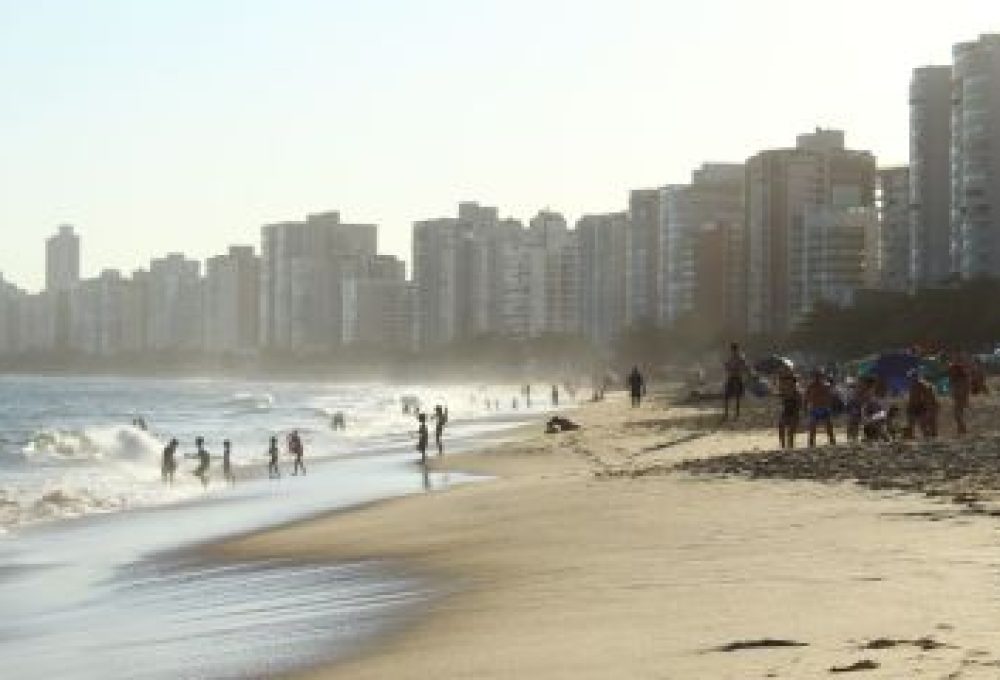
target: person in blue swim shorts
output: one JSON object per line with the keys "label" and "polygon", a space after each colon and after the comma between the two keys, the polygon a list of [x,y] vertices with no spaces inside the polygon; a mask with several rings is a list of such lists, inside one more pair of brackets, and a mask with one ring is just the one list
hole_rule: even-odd
{"label": "person in blue swim shorts", "polygon": [[836,444],[833,422],[834,404],[836,397],[833,387],[826,378],[822,371],[815,371],[805,393],[804,398],[809,417],[808,446],[815,447],[817,430],[821,424],[825,427],[830,445]]}

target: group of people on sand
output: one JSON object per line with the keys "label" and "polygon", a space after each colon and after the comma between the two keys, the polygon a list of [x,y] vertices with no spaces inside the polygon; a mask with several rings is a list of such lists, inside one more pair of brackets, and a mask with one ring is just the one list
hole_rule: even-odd
{"label": "group of people on sand", "polygon": [[[890,403],[888,387],[883,379],[874,374],[848,379],[840,384],[823,369],[813,370],[803,386],[791,363],[780,367],[775,376],[778,404],[777,431],[781,448],[793,448],[804,419],[808,446],[815,447],[818,433],[824,431],[829,444],[836,444],[835,419],[841,415],[846,416],[846,436],[849,441],[886,442],[901,438],[936,438],[939,432],[939,419],[942,406],[937,387],[916,367],[906,375],[906,396],[897,404]],[[980,366],[963,353],[954,353],[947,362],[948,391],[951,401],[956,433],[960,436],[968,432],[967,413],[972,395],[987,392],[985,375]],[[738,343],[733,343],[724,365],[725,373],[723,420],[728,420],[731,412],[738,418],[745,389],[745,379],[752,371]],[[905,413],[905,424],[901,428],[897,420]]]}
{"label": "group of people on sand", "polygon": [[[205,445],[205,438],[198,435],[195,439],[195,453],[185,454],[185,458],[195,458],[198,462],[192,474],[202,482],[203,486],[207,487],[210,480],[210,467],[212,457]],[[178,467],[177,454],[179,443],[176,438],[172,438],[163,450],[161,471],[163,482],[172,485],[175,479],[175,474]],[[288,454],[294,458],[292,475],[306,474],[306,468],[304,464],[304,446],[301,437],[297,430],[288,434],[286,442]],[[231,484],[235,484],[236,479],[231,459],[232,445],[228,438],[222,442],[223,450],[221,458],[223,478]],[[271,436],[268,452],[269,457],[268,472],[270,478],[281,478],[281,473],[278,461],[279,455],[278,440],[277,436]]]}

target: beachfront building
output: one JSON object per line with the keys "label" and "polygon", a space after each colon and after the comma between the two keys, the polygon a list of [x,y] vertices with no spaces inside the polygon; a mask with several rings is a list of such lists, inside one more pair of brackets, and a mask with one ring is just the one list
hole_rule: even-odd
{"label": "beachfront building", "polygon": [[910,124],[909,157],[909,181],[910,259],[908,279],[911,290],[939,285],[948,279],[953,270],[951,199],[952,105],[952,70],[950,66],[928,66],[913,70],[909,96]]}
{"label": "beachfront building", "polygon": [[877,256],[878,246],[878,223],[875,208],[844,205],[810,205],[805,208],[802,228],[793,230],[789,238],[790,276],[789,296],[791,319],[800,320],[810,313],[818,303],[829,303],[844,306],[852,305],[859,290],[874,288],[878,282]]}
{"label": "beachfront building", "polygon": [[909,198],[910,192],[910,174],[908,166],[881,168],[877,174],[877,201],[879,232],[875,261],[871,263],[877,273],[877,289],[893,292],[909,292],[915,287],[911,275],[911,215]]}
{"label": "beachfront building", "polygon": [[[35,294],[27,294],[21,297],[17,323],[19,329],[17,350],[19,354],[43,354],[52,352],[57,349],[57,307],[67,309],[69,308],[59,304],[58,293],[43,291]],[[64,348],[60,341],[60,348]]]}
{"label": "beachfront building", "polygon": [[98,278],[80,280],[70,293],[70,348],[76,353],[91,356],[111,357],[123,352],[124,327],[125,323],[123,299],[126,282],[118,270],[109,269],[103,271]]}
{"label": "beachfront building", "polygon": [[68,291],[73,288],[80,279],[80,239],[71,225],[61,225],[56,234],[46,239],[46,290],[51,292],[58,291]]}
{"label": "beachfront building", "polygon": [[721,301],[713,305],[726,308],[735,313],[739,306],[733,303],[741,290],[739,264],[743,259],[738,255],[740,227],[744,219],[745,167],[741,164],[708,163],[693,172],[691,183],[686,185],[671,185],[660,189],[660,201],[658,271],[658,319],[661,325],[668,326],[695,309],[697,269],[697,242],[705,225],[726,225],[719,232],[729,237],[729,241],[721,245],[726,252],[720,254],[729,269],[721,273],[722,279],[721,294],[735,298],[731,302]]}
{"label": "beachfront building", "polygon": [[321,353],[333,350],[340,346],[343,336],[343,282],[363,269],[377,253],[377,229],[376,225],[343,223],[338,211],[308,216],[305,221],[266,225],[262,229],[262,245],[260,271],[260,315],[259,344],[264,351],[283,353]]}
{"label": "beachfront building", "polygon": [[15,355],[19,352],[20,322],[20,309],[26,295],[24,291],[8,281],[0,274],[0,357],[7,357]]}
{"label": "beachfront building", "polygon": [[976,41],[957,44],[953,49],[951,130],[951,223],[955,271],[963,278],[1000,277],[1000,34],[982,36]]}
{"label": "beachfront building", "polygon": [[578,220],[576,225],[580,262],[580,280],[579,287],[581,330],[584,337],[595,346],[604,349],[609,348],[625,326],[626,292],[625,287],[626,234],[628,227],[628,215],[624,212],[607,214],[585,215]]}
{"label": "beachfront building", "polygon": [[[870,152],[845,149],[843,131],[817,129],[814,133],[799,136],[795,147],[760,152],[747,161],[746,213],[744,250],[747,286],[747,327],[751,334],[783,334],[792,329],[820,292],[831,288],[803,279],[816,272],[811,251],[814,245],[824,243],[823,232],[847,220],[845,210],[874,207],[876,161]],[[835,208],[838,213],[823,212],[822,208]],[[864,252],[857,254],[857,259],[864,261]],[[812,220],[807,224],[807,212]]]}
{"label": "beachfront building", "polygon": [[738,336],[745,326],[745,307],[744,284],[742,279],[743,261],[739,246],[742,238],[742,218],[734,222],[719,221],[703,223],[698,229],[694,239],[693,260],[692,308],[696,313],[695,318],[701,328],[727,331],[730,336]]}
{"label": "beachfront building", "polygon": [[201,262],[186,258],[182,253],[171,253],[166,256],[151,261],[148,278],[147,337],[147,349],[154,352],[189,353],[201,351],[204,347],[203,282],[201,276]]}
{"label": "beachfront building", "polygon": [[252,246],[231,246],[226,254],[215,256],[207,260],[205,283],[205,347],[207,352],[215,354],[251,354],[256,350],[260,325],[260,262]]}
{"label": "beachfront building", "polygon": [[464,202],[458,205],[458,216],[433,219],[415,222],[413,233],[413,280],[416,291],[418,311],[417,330],[421,346],[434,346],[491,334],[504,334],[510,325],[511,286],[519,283],[519,254],[524,231],[522,223],[512,219],[500,219],[497,208],[482,206],[474,202]]}
{"label": "beachfront building", "polygon": [[653,325],[658,323],[660,306],[659,298],[660,264],[663,258],[660,247],[661,189],[641,189],[631,191],[629,196],[628,225],[626,236],[626,325],[634,327]]}
{"label": "beachfront building", "polygon": [[393,256],[379,255],[374,258],[365,270],[349,277],[345,281],[343,291],[343,344],[382,351],[412,351],[416,349],[414,288],[405,278],[405,262]]}

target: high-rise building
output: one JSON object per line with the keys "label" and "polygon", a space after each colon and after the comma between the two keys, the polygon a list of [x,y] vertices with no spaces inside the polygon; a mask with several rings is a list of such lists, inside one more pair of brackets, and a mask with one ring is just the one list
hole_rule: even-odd
{"label": "high-rise building", "polygon": [[80,279],[80,240],[70,225],[62,225],[56,234],[46,240],[46,290],[50,292],[63,291],[69,291]]}
{"label": "high-rise building", "polygon": [[915,287],[911,276],[912,250],[911,242],[910,177],[909,167],[904,166],[879,169],[877,177],[878,214],[879,226],[879,244],[877,256],[878,289],[895,292],[909,292]]}
{"label": "high-rise building", "polygon": [[148,277],[147,337],[148,349],[157,352],[196,352],[204,350],[203,282],[200,262],[187,259],[182,253],[173,253],[151,261]]}
{"label": "high-rise building", "polygon": [[379,255],[372,260],[366,270],[348,278],[344,285],[344,300],[343,343],[347,346],[358,346],[385,351],[412,351],[416,348],[414,290],[405,277],[405,263],[394,256]]}
{"label": "high-rise building", "polygon": [[[697,269],[696,246],[702,227],[709,225],[727,225],[720,232],[729,238],[722,245],[727,251],[723,256],[728,268],[722,273],[722,294],[739,295],[742,288],[738,283],[741,277],[738,265],[741,261],[738,238],[745,213],[744,196],[745,166],[741,164],[708,163],[693,173],[691,183],[687,185],[672,185],[662,188],[660,198],[659,277],[658,282],[659,316],[660,324],[668,326],[694,309]],[[735,314],[738,306],[721,301],[717,303]]]}
{"label": "high-rise building", "polygon": [[256,350],[260,325],[260,262],[252,246],[231,246],[226,254],[213,257],[207,261],[205,283],[205,343],[207,352],[219,354],[249,354]]}
{"label": "high-rise building", "polygon": [[6,281],[0,274],[0,358],[13,356],[19,352],[20,338],[20,312],[26,293],[13,284]]}
{"label": "high-rise building", "polygon": [[596,346],[607,350],[625,327],[626,292],[625,288],[627,212],[583,216],[577,221],[576,228],[580,254],[580,309],[582,334]]}
{"label": "high-rise building", "polygon": [[963,278],[1000,277],[1000,34],[982,35],[978,41],[956,44],[953,49],[951,143],[951,203],[954,268]]}
{"label": "high-rise building", "polygon": [[953,270],[952,252],[951,179],[952,70],[950,66],[928,66],[914,70],[910,84],[909,203],[910,234],[909,239],[910,257],[908,278],[911,289],[939,285],[948,279]]}
{"label": "high-rise building", "polygon": [[283,352],[326,352],[340,346],[343,336],[343,281],[363,269],[377,253],[377,227],[373,225],[343,223],[338,212],[310,215],[305,221],[267,225],[262,228],[260,331],[260,344],[265,350]]}
{"label": "high-rise building", "polygon": [[630,191],[628,214],[629,219],[626,243],[626,285],[627,289],[626,322],[629,326],[653,325],[657,323],[660,309],[659,296],[659,264],[666,256],[660,249],[660,208],[661,195],[659,189],[642,189]]}
{"label": "high-rise building", "polygon": [[[800,135],[795,148],[762,151],[747,162],[747,196],[744,250],[746,266],[748,331],[754,334],[781,334],[790,330],[812,306],[816,292],[831,289],[815,285],[808,278],[816,271],[813,247],[824,248],[826,229],[847,229],[848,216],[835,216],[823,207],[841,211],[874,207],[875,159],[868,151],[845,150],[843,131],[817,130],[814,134]],[[864,261],[864,252],[857,254],[857,261]]]}
{"label": "high-rise building", "polygon": [[477,336],[504,332],[507,301],[504,297],[505,279],[508,275],[510,253],[517,248],[524,227],[516,220],[500,219],[496,208],[481,206],[473,201],[459,204],[458,217],[448,217],[415,222],[413,233],[413,277],[418,303],[418,332],[422,346],[448,343]]}

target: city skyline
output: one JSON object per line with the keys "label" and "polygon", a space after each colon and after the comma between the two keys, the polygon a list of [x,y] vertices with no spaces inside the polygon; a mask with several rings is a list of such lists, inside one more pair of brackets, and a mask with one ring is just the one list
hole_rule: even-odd
{"label": "city skyline", "polygon": [[410,260],[411,225],[468,199],[501,206],[523,220],[548,205],[574,223],[582,214],[621,212],[631,189],[686,182],[692,169],[707,161],[741,163],[761,149],[787,146],[789,135],[818,125],[849,130],[853,148],[871,149],[883,166],[906,162],[908,151],[907,91],[913,67],[950,63],[951,46],[997,29],[1000,11],[986,2],[960,1],[934,11],[902,3],[840,3],[836,15],[815,4],[771,2],[748,7],[716,0],[683,11],[641,2],[530,3],[508,3],[470,8],[453,2],[424,3],[419,9],[386,0],[362,9],[312,2],[198,3],[142,8],[106,1],[68,8],[0,1],[0,83],[8,100],[0,117],[0,179],[7,190],[0,214],[5,236],[0,268],[7,279],[33,291],[43,287],[43,260],[34,245],[64,222],[86,235],[82,276],[93,277],[106,266],[129,271],[173,250],[204,261],[235,243],[257,244],[260,225],[333,206],[361,221],[380,225],[380,251]]}

